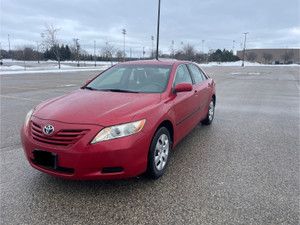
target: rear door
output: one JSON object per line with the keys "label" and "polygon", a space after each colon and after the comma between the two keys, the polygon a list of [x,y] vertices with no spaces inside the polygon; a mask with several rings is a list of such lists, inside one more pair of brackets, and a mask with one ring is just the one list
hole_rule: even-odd
{"label": "rear door", "polygon": [[193,64],[188,64],[188,67],[193,77],[194,81],[195,84],[194,84],[196,103],[198,105],[200,113],[200,116],[199,121],[200,119],[202,120],[206,115],[206,109],[210,99],[209,100],[210,90],[209,81],[202,71],[201,72],[200,68]]}

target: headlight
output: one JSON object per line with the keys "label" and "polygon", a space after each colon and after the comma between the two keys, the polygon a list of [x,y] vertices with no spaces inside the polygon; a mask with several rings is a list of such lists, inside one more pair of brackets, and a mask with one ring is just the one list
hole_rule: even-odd
{"label": "headlight", "polygon": [[29,122],[34,110],[32,108],[27,114],[25,118],[25,126],[27,127],[29,123]]}
{"label": "headlight", "polygon": [[124,124],[120,125],[113,126],[105,128],[98,133],[92,141],[91,144],[93,144],[104,141],[119,138],[124,137],[137,133],[141,131],[146,121],[145,119],[138,121]]}

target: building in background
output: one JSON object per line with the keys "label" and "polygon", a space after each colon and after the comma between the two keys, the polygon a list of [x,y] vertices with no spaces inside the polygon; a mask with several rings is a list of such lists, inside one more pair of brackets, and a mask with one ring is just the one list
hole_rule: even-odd
{"label": "building in background", "polygon": [[[248,61],[261,63],[266,64],[300,64],[300,49],[292,49],[287,48],[283,49],[246,49],[245,52],[245,60]],[[237,51],[237,56],[242,59],[243,57],[243,50],[239,51]]]}

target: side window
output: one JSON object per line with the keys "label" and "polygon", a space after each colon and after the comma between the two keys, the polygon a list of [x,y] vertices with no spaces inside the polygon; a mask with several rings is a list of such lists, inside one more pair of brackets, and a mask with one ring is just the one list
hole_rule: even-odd
{"label": "side window", "polygon": [[206,80],[207,80],[207,78],[201,70],[200,69],[201,76],[202,74],[203,81]]}
{"label": "side window", "polygon": [[177,69],[176,71],[174,84],[175,86],[180,83],[188,83],[192,84],[192,80],[189,72],[186,66],[187,65],[180,65]]}
{"label": "side window", "polygon": [[204,79],[202,74],[198,67],[192,64],[190,64],[188,65],[193,76],[195,80],[196,85],[197,84],[203,81]]}

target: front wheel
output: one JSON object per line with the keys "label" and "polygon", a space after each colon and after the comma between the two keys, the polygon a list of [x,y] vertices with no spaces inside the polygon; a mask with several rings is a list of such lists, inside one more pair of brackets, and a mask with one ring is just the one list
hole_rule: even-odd
{"label": "front wheel", "polygon": [[210,125],[212,122],[214,118],[215,110],[215,108],[214,99],[212,98],[209,104],[207,115],[206,117],[201,123],[205,125]]}
{"label": "front wheel", "polygon": [[165,172],[167,168],[168,163],[170,154],[171,144],[170,134],[167,128],[163,127],[162,127],[157,130],[157,131],[154,136],[150,146],[148,157],[148,161],[147,172],[149,176],[156,179],[162,176]]}

